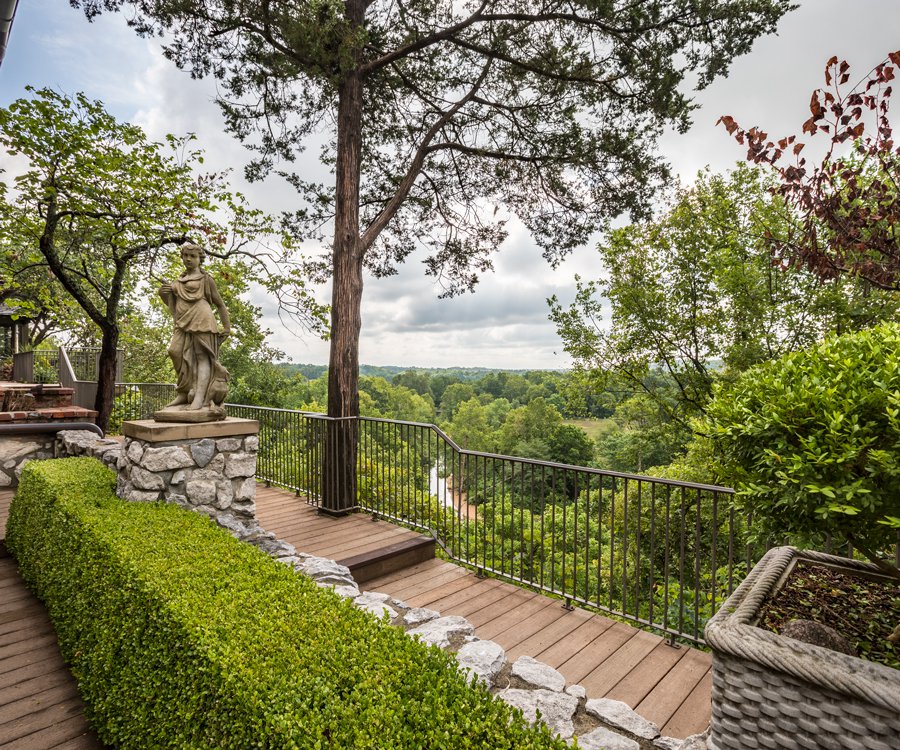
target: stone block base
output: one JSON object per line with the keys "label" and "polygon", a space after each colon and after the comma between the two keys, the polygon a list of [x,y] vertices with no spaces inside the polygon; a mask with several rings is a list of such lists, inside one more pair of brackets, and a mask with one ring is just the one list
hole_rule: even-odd
{"label": "stone block base", "polygon": [[125,444],[118,464],[117,495],[130,501],[152,501],[163,500],[206,513],[215,518],[226,515],[247,521],[255,520],[255,480],[259,424],[256,420],[229,418],[220,422],[196,424],[157,423],[153,420],[123,422]]}

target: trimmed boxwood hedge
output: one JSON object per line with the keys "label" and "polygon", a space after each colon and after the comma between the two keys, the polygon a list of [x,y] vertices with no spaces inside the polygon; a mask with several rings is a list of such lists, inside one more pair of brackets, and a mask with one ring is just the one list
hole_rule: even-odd
{"label": "trimmed boxwood hedge", "polygon": [[114,475],[94,459],[76,458],[29,463],[11,507],[6,541],[30,587],[44,600],[57,630],[62,653],[77,678],[90,720],[104,744],[124,748],[404,748],[567,748],[566,742],[552,738],[546,727],[529,727],[519,713],[481,688],[469,686],[450,655],[416,641],[274,561],[250,545],[241,544],[204,517],[172,505],[125,503],[113,495]]}

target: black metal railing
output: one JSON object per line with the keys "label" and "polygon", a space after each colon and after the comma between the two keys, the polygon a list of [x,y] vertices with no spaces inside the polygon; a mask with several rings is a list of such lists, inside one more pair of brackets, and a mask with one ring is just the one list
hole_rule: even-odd
{"label": "black metal railing", "polygon": [[115,387],[115,397],[108,430],[112,434],[117,434],[123,421],[149,419],[159,410],[175,397],[175,385],[166,383],[117,383]]}
{"label": "black metal railing", "polygon": [[260,424],[260,442],[257,460],[257,479],[293,490],[313,504],[320,504],[326,440],[327,424],[330,420],[325,415],[274,408],[231,404],[225,404],[228,416],[258,420]]}
{"label": "black metal railing", "polygon": [[[563,598],[566,605],[578,603],[701,645],[704,626],[770,545],[750,543],[749,522],[733,509],[733,489],[466,450],[434,425],[363,417],[336,421],[324,415],[274,408],[227,404],[228,415],[260,421],[257,479],[292,489],[310,503],[333,511],[333,489],[352,481],[352,507],[432,534],[450,559],[472,566],[479,572],[505,578]],[[148,384],[132,384],[142,395],[138,412],[147,417]],[[340,462],[326,462],[326,456],[340,456]],[[175,394],[170,385],[165,398]]]}
{"label": "black metal railing", "polygon": [[[702,642],[703,626],[762,552],[743,542],[744,528],[730,507],[731,489],[471,451],[459,447],[435,425],[360,417],[354,431],[332,429],[337,421],[323,415],[273,408],[227,404],[228,415],[259,420],[260,438],[257,472],[258,479],[291,489],[311,503],[322,506],[329,482],[337,483],[337,468],[326,466],[325,455],[355,456],[355,508],[431,533],[449,557],[485,573],[509,579],[564,598],[567,604],[579,603],[693,642]],[[355,448],[327,443],[354,434]]]}
{"label": "black metal railing", "polygon": [[358,504],[361,509],[431,532],[449,556],[482,572],[506,578],[563,598],[566,604],[579,603],[693,642],[702,643],[703,627],[763,551],[745,542],[746,527],[730,507],[733,489],[466,450],[433,425],[361,417],[357,460]]}

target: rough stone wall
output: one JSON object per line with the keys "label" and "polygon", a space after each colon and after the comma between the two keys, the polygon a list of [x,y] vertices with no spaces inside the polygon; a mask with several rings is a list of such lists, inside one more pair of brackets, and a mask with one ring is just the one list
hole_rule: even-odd
{"label": "rough stone wall", "polygon": [[255,519],[255,479],[258,436],[244,436],[151,442],[136,438],[126,438],[117,466],[118,471],[117,494],[124,499],[141,502],[163,500],[205,513],[215,518],[224,515],[250,520]]}
{"label": "rough stone wall", "polygon": [[10,488],[18,486],[19,478],[23,467],[29,460],[50,458],[54,457],[54,436],[50,434],[35,434],[37,435],[7,436],[0,439],[0,488]]}
{"label": "rough stone wall", "polygon": [[67,430],[56,433],[55,450],[55,457],[90,456],[96,458],[109,467],[115,469],[120,456],[122,444],[119,440],[99,437],[96,433],[88,430]]}

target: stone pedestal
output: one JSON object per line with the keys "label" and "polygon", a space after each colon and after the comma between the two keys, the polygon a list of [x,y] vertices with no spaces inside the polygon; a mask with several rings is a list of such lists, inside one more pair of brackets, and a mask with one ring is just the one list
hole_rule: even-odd
{"label": "stone pedestal", "polygon": [[230,417],[222,421],[196,424],[158,423],[153,420],[125,421],[122,426],[125,442],[118,468],[117,493],[121,498],[132,501],[152,501],[163,500],[206,513],[215,518],[226,515],[246,521],[255,519],[255,481],[259,425],[258,421]]}

